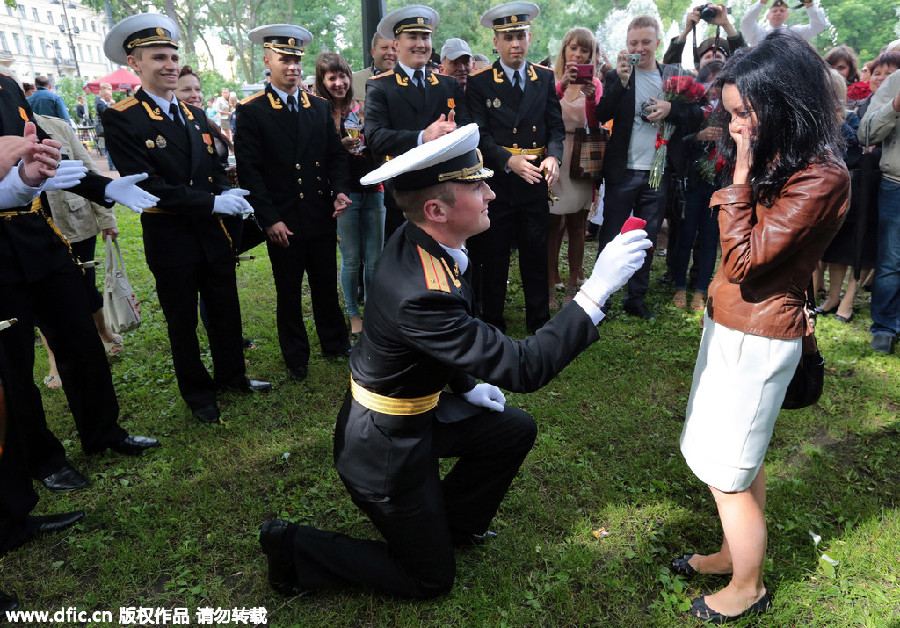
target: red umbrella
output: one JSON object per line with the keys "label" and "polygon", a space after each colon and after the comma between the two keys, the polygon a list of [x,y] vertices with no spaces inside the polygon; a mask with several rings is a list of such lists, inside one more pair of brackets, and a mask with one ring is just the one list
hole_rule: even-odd
{"label": "red umbrella", "polygon": [[104,77],[88,83],[84,88],[84,92],[99,94],[100,86],[101,83],[110,83],[113,91],[134,91],[141,83],[140,78],[124,68],[120,68],[112,73]]}

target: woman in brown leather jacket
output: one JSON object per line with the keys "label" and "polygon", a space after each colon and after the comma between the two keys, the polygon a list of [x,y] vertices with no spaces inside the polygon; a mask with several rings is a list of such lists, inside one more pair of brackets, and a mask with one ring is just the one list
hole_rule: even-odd
{"label": "woman in brown leather jacket", "polygon": [[720,551],[708,555],[690,554],[674,560],[670,568],[679,573],[731,574],[731,582],[719,592],[693,600],[690,614],[713,623],[724,623],[737,617],[769,610],[772,601],[763,583],[766,541],[764,456],[787,388],[801,356],[801,338],[812,331],[804,309],[804,294],[816,263],[839,228],[847,208],[849,176],[837,150],[841,141],[835,118],[835,96],[826,77],[825,63],[805,41],[787,31],[770,34],[759,46],[736,54],[727,64],[718,78],[728,122],[721,153],[733,168],[733,184],[714,193],[710,205],[718,214],[722,255],[720,267],[710,287],[702,337],[680,447],[694,474],[711,488],[725,535]]}

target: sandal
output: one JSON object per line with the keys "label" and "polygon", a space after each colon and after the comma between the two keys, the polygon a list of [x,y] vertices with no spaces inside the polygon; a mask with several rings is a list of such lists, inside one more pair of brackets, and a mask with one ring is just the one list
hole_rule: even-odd
{"label": "sandal", "polygon": [[736,615],[725,615],[710,608],[705,601],[705,596],[695,598],[691,603],[690,614],[694,617],[706,622],[713,624],[719,624],[730,623],[746,617],[765,613],[771,610],[772,606],[771,600],[767,591],[760,599],[740,614]]}
{"label": "sandal", "polygon": [[694,292],[691,303],[691,307],[692,311],[697,312],[703,311],[706,307],[706,294],[698,292]]}
{"label": "sandal", "polygon": [[681,557],[677,557],[672,560],[668,568],[674,573],[688,577],[692,577],[698,574],[697,570],[689,564],[689,561],[695,554],[686,554]]}
{"label": "sandal", "polygon": [[565,291],[563,300],[562,305],[564,306],[573,300],[579,289],[579,286],[568,286]]}
{"label": "sandal", "polygon": [[48,375],[44,377],[43,382],[45,386],[49,389],[55,389],[60,388],[62,384],[60,376],[58,375]]}
{"label": "sandal", "polygon": [[683,308],[687,306],[686,297],[686,290],[681,289],[676,291],[673,297],[672,302],[675,307],[679,308]]}
{"label": "sandal", "polygon": [[123,338],[119,335],[115,335],[111,341],[102,341],[105,349],[106,353],[112,356],[119,354],[124,348],[123,342]]}
{"label": "sandal", "polygon": [[548,302],[550,311],[557,311],[560,306],[557,296],[555,288],[550,288],[549,293]]}

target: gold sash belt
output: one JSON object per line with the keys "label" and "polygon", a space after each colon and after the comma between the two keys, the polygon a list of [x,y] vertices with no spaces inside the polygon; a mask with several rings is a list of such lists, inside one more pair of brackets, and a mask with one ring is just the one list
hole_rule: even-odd
{"label": "gold sash belt", "polygon": [[368,390],[359,385],[351,377],[350,386],[352,397],[361,405],[366,408],[383,414],[403,416],[411,416],[424,413],[435,408],[438,402],[440,392],[417,398],[391,398]]}

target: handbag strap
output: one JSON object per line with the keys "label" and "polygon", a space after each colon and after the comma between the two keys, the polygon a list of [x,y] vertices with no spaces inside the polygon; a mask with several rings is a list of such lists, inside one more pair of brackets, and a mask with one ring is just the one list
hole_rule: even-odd
{"label": "handbag strap", "polygon": [[107,274],[115,270],[124,270],[124,265],[119,243],[110,239],[106,241],[106,256]]}

